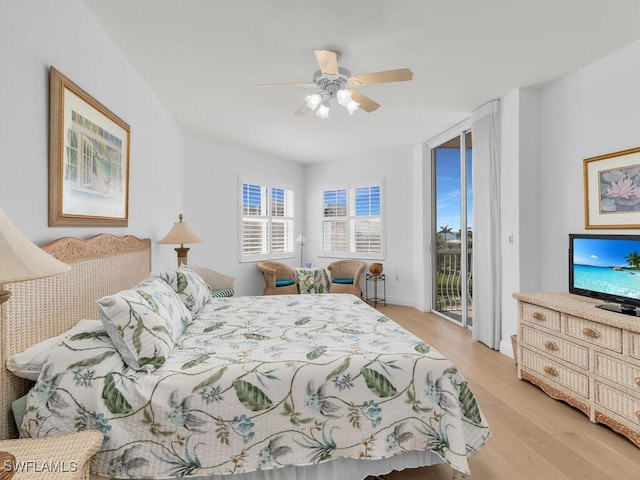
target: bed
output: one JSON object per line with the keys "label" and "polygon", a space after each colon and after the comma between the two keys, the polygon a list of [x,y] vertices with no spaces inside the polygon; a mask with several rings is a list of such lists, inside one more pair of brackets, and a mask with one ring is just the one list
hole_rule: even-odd
{"label": "bed", "polygon": [[[452,466],[454,475],[469,473],[468,460],[487,440],[491,432],[465,379],[441,354],[356,297],[338,294],[211,298],[179,288],[178,272],[164,272],[150,281],[150,240],[102,235],[89,240],[63,239],[43,248],[74,267],[70,272],[56,277],[9,285],[14,295],[2,310],[2,362],[40,341],[76,329],[53,349],[36,382],[24,381],[2,368],[2,438],[18,435],[9,409],[12,402],[25,394],[27,408],[20,429],[21,436],[57,435],[81,429],[101,429],[106,440],[91,467],[95,478],[174,478],[182,476],[230,480],[324,478],[358,479],[405,468],[444,462]],[[168,306],[178,323],[161,333],[176,337],[168,352],[161,341],[136,342],[148,351],[130,359],[119,342],[135,338],[135,323],[119,329],[97,320],[111,307],[113,298],[126,300],[132,318],[143,315],[122,292],[145,292],[145,309],[163,296],[165,287],[181,294],[183,303]]]}

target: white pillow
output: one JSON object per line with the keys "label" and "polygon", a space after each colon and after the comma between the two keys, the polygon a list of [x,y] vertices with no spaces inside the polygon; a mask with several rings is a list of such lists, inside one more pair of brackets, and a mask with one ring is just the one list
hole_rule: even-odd
{"label": "white pillow", "polygon": [[179,296],[182,301],[195,316],[201,311],[204,306],[210,299],[210,291],[206,282],[193,270],[181,264],[177,271],[162,272],[157,276],[168,284]]}
{"label": "white pillow", "polygon": [[192,319],[191,314],[174,290],[166,283],[158,278],[140,283],[131,290],[124,290],[114,295],[107,296],[98,300],[98,308],[101,320],[110,338],[123,360],[128,366],[137,370],[152,371],[164,364],[173,347],[175,342]]}
{"label": "white pillow", "polygon": [[32,346],[20,353],[14,355],[9,358],[6,363],[6,368],[18,377],[36,381],[38,377],[49,357],[51,351],[54,347],[73,335],[86,331],[90,331],[103,328],[101,320],[80,320],[74,327],[58,336],[47,339]]}
{"label": "white pillow", "polygon": [[193,266],[194,267],[189,267],[202,278],[207,284],[212,292],[218,291],[219,290],[232,289],[234,285],[235,277],[224,275],[209,268]]}

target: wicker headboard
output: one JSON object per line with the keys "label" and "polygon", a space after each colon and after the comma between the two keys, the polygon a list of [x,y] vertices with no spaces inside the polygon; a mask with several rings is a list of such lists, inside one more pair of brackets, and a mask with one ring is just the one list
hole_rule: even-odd
{"label": "wicker headboard", "polygon": [[57,240],[42,248],[57,259],[72,265],[71,271],[53,277],[4,285],[13,294],[2,306],[0,313],[0,393],[1,412],[0,425],[0,439],[15,438],[17,433],[11,410],[12,402],[27,393],[33,382],[16,377],[4,367],[8,358],[43,340],[60,334],[69,329],[82,319],[98,319],[96,300],[100,298],[134,286],[149,276],[151,269],[151,239],[141,239],[132,236],[118,237],[106,234],[101,234],[85,240],[69,237]]}

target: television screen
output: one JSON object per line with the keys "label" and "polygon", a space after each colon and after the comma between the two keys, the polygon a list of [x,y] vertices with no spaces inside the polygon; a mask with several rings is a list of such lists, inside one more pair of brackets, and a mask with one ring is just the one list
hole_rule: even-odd
{"label": "television screen", "polygon": [[569,261],[569,292],[620,304],[624,310],[626,306],[640,307],[640,235],[604,235],[570,234]]}

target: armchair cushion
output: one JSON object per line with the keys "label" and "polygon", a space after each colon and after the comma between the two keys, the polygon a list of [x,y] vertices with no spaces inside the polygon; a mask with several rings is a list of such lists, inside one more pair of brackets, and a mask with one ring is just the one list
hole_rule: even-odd
{"label": "armchair cushion", "polygon": [[353,284],[354,282],[354,278],[334,278],[336,279],[332,279],[332,283],[343,284]]}
{"label": "armchair cushion", "polygon": [[258,262],[257,267],[263,276],[265,283],[265,288],[262,295],[285,294],[298,294],[298,287],[293,269],[287,265],[279,262],[269,261],[262,262]]}

